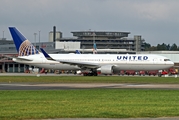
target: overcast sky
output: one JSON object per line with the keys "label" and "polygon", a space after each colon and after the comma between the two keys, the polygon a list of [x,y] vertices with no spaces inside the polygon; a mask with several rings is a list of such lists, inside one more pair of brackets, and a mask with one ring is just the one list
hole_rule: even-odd
{"label": "overcast sky", "polygon": [[13,26],[17,27],[31,42],[34,42],[34,33],[40,33],[41,41],[48,42],[48,33],[53,30],[53,26],[56,26],[57,30],[62,32],[64,37],[72,37],[71,31],[91,30],[98,31],[111,31],[126,32],[130,32],[129,37],[132,38],[136,35],[141,35],[144,40],[148,43],[155,46],[158,44],[166,43],[171,45],[175,42],[179,47],[179,0],[0,0],[0,38],[2,38],[4,32],[4,37],[8,39],[12,39],[9,32],[8,27]]}

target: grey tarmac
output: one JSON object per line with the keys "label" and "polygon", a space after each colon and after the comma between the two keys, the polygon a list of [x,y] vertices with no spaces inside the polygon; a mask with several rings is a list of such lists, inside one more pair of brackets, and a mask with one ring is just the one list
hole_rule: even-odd
{"label": "grey tarmac", "polygon": [[47,83],[49,84],[43,83],[0,83],[0,90],[60,90],[64,89],[68,90],[73,89],[92,89],[97,88],[114,89],[133,89],[131,88],[140,89],[178,89],[179,91],[179,84],[132,84],[128,83],[124,84],[112,83]]}
{"label": "grey tarmac", "polygon": [[47,83],[49,84],[43,83],[10,83],[0,83],[0,90],[62,90],[81,89],[92,89],[96,88],[114,89],[133,89],[131,88],[140,89],[178,89],[179,91],[179,84],[133,84],[125,83],[127,84],[110,83]]}

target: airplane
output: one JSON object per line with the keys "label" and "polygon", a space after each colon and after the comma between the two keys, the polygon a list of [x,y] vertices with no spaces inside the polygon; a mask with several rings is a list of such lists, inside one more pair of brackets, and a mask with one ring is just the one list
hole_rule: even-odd
{"label": "airplane", "polygon": [[18,56],[17,58],[13,58],[13,61],[18,63],[30,65],[38,67],[47,69],[60,70],[88,70],[92,71],[88,75],[97,76],[97,70],[100,70],[101,74],[112,74],[116,71],[123,70],[134,70],[138,71],[143,70],[162,70],[167,69],[173,66],[175,64],[167,58],[162,56],[157,55],[145,54],[92,54],[49,54],[41,48],[42,53],[35,48],[31,43],[31,42],[24,37],[15,27],[9,27],[10,32],[15,44],[16,48],[18,52]]}

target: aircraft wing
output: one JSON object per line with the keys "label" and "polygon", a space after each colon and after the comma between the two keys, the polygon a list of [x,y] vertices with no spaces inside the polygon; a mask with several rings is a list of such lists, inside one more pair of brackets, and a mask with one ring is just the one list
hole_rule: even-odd
{"label": "aircraft wing", "polygon": [[44,50],[41,48],[40,48],[43,54],[47,60],[50,60],[59,62],[64,64],[75,65],[79,66],[81,68],[99,68],[100,67],[99,64],[87,62],[84,62],[70,61],[58,60],[54,59],[48,55],[45,51],[46,50]]}
{"label": "aircraft wing", "polygon": [[98,64],[86,62],[82,62],[70,61],[66,61],[56,60],[59,61],[61,63],[65,64],[76,65],[82,68],[99,68],[100,66]]}

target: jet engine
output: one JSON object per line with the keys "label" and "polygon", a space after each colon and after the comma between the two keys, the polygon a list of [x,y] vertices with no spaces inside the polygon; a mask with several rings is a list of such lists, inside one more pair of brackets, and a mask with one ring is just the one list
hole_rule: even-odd
{"label": "jet engine", "polygon": [[104,74],[112,74],[113,72],[113,66],[111,65],[104,65],[106,66],[101,66],[101,73]]}

